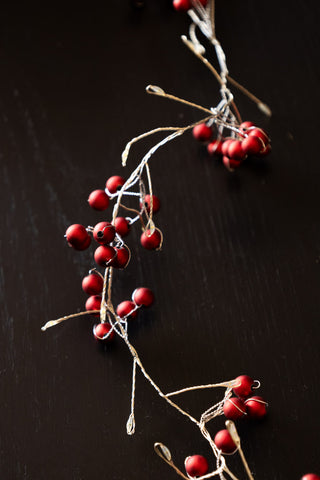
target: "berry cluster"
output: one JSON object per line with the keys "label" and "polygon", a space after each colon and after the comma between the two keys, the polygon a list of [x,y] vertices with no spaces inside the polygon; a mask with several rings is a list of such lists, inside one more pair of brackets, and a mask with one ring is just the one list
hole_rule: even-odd
{"label": "berry cluster", "polygon": [[211,127],[204,123],[197,125],[193,128],[193,135],[195,139],[201,142],[210,142],[207,146],[208,154],[213,155],[222,156],[223,163],[229,170],[233,170],[241,165],[242,162],[249,156],[255,156],[262,157],[268,154],[271,150],[270,139],[264,130],[255,126],[251,121],[245,121],[236,127],[232,127],[233,137],[226,137],[218,136],[219,138],[211,141],[213,135],[213,131]]}
{"label": "berry cluster", "polygon": [[[231,389],[236,396],[232,397],[226,399],[223,406],[223,412],[226,418],[232,420],[236,420],[246,415],[250,418],[263,418],[266,414],[266,403],[260,396],[252,396],[252,389],[255,388],[255,381],[250,377],[246,375],[241,375],[235,379],[236,385]],[[196,477],[200,477],[208,473],[209,467],[207,459],[201,455],[195,455],[185,458],[185,468],[188,476],[192,478]],[[227,429],[224,429],[217,432],[214,439],[215,446],[224,454],[233,454],[238,448]]]}
{"label": "berry cluster", "polygon": [[[88,200],[90,207],[99,211],[107,210],[111,199],[118,198],[116,213],[120,207],[126,208],[119,200],[120,192],[139,196],[139,210],[127,209],[136,213],[135,219],[127,217],[115,216],[112,222],[104,221],[99,222],[93,227],[85,227],[80,224],[74,224],[68,227],[65,236],[69,245],[77,250],[85,250],[90,246],[92,238],[98,245],[94,252],[94,259],[97,265],[105,268],[112,267],[118,269],[123,269],[128,265],[131,255],[129,248],[122,239],[130,233],[131,225],[137,220],[141,221],[143,232],[141,236],[141,245],[148,250],[155,250],[160,248],[162,243],[162,232],[153,226],[147,229],[142,217],[146,216],[148,224],[152,215],[160,210],[160,200],[154,195],[144,194],[144,189],[138,193],[127,191],[124,178],[117,176],[112,176],[107,180],[105,190],[97,189],[90,193]],[[85,305],[85,310],[99,317],[103,299],[104,277],[95,267],[83,278],[82,289],[89,296]],[[132,295],[132,299],[121,302],[116,309],[117,319],[125,325],[127,320],[137,316],[139,308],[150,306],[154,300],[154,295],[150,289],[143,287],[135,290]],[[93,331],[95,338],[102,340],[111,340],[114,336],[115,326],[104,320],[101,324],[95,325]]]}
{"label": "berry cluster", "polygon": [[[93,239],[100,245],[95,249],[94,258],[97,265],[105,267],[109,266],[122,269],[128,265],[130,258],[130,251],[123,241],[123,237],[129,234],[131,225],[135,220],[117,216],[112,223],[105,221],[97,223],[94,227],[85,227],[80,224],[74,224],[68,227],[65,236],[69,245],[77,250],[85,250],[90,246],[92,233]],[[112,176],[106,181],[106,190],[95,190],[90,193],[88,200],[90,206],[96,210],[102,211],[107,209],[111,198],[117,197],[119,191],[126,182],[121,176]],[[142,201],[140,196],[139,210],[134,210],[137,214],[136,220],[140,218],[143,225],[142,216],[144,212],[149,219],[151,208],[154,215],[160,208],[160,200],[154,195],[146,194]],[[140,241],[142,246],[146,249],[151,250],[155,250],[160,248],[162,243],[162,235],[160,230],[155,228],[153,230],[149,228],[143,231]]]}

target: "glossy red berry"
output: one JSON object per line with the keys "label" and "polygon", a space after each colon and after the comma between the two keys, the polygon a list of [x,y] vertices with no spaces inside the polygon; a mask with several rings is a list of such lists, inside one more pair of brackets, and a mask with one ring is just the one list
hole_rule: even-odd
{"label": "glossy red berry", "polygon": [[231,397],[225,401],[223,409],[225,417],[231,420],[236,420],[242,418],[246,413],[246,407],[243,401],[237,397]]}
{"label": "glossy red berry", "polygon": [[121,269],[125,268],[128,264],[130,260],[130,255],[131,257],[130,251],[127,246],[124,246],[120,247],[115,247],[116,255],[115,259],[113,260],[111,264],[116,268],[120,268]]}
{"label": "glossy red berry", "polygon": [[212,135],[212,129],[204,123],[197,125],[193,128],[193,137],[197,140],[203,142],[208,141],[211,139]]}
{"label": "glossy red berry", "polygon": [[109,198],[105,192],[104,190],[101,190],[97,189],[90,193],[88,200],[89,204],[93,209],[101,211],[107,209],[107,208],[109,204]]}
{"label": "glossy red berry", "polygon": [[246,155],[256,155],[260,153],[264,148],[264,145],[262,141],[259,137],[253,136],[247,136],[242,142],[242,148]]}
{"label": "glossy red berry", "polygon": [[191,477],[197,477],[205,475],[208,471],[209,470],[209,466],[207,460],[204,456],[200,455],[194,455],[187,457],[185,460],[185,467],[187,474]]}
{"label": "glossy red berry", "polygon": [[260,138],[265,146],[267,146],[270,141],[270,140],[267,134],[263,129],[259,128],[253,128],[255,129],[250,129],[250,131],[248,133],[249,136],[252,136]]}
{"label": "glossy red berry", "polygon": [[75,249],[78,250],[83,250],[87,248],[90,244],[91,242],[91,238],[86,229],[83,225],[79,224],[74,224],[70,226],[69,226],[67,230],[66,231],[65,236],[69,245]]}
{"label": "glossy red berry", "polygon": [[112,262],[116,259],[117,254],[115,249],[113,248],[114,247],[101,245],[95,250],[94,257],[95,261],[98,265],[106,267],[107,266],[112,266]]}
{"label": "glossy red berry", "polygon": [[240,124],[239,129],[246,132],[247,133],[246,131],[251,128],[256,126],[254,124],[254,123],[250,121],[245,121]]}
{"label": "glossy red berry", "polygon": [[233,139],[229,138],[225,140],[224,141],[221,147],[221,149],[222,155],[227,156],[228,154],[228,150],[229,146],[233,141]]}
{"label": "glossy red berry", "polygon": [[110,243],[114,240],[115,236],[115,228],[111,223],[107,222],[99,222],[94,228],[93,232],[93,236],[96,241],[101,244],[106,244]]}
{"label": "glossy red berry", "polygon": [[227,429],[226,431],[226,429],[219,431],[216,435],[213,442],[215,443],[218,449],[222,451],[222,453],[229,454],[235,452],[236,448],[237,448],[234,442],[233,441],[231,436]]}
{"label": "glossy red berry", "polygon": [[309,474],[305,474],[301,479],[302,480],[320,480],[320,476],[316,474],[312,473],[307,473]]}
{"label": "glossy red berry", "polygon": [[94,326],[93,331],[94,336],[97,340],[106,342],[111,340],[114,338],[115,334],[114,330],[112,330],[112,326],[108,323],[107,322],[105,323],[101,323]]}
{"label": "glossy red berry", "polygon": [[103,289],[103,278],[98,274],[92,273],[83,278],[82,283],[82,287],[83,291],[89,295],[96,295],[101,293]]}
{"label": "glossy red berry", "polygon": [[252,396],[245,401],[245,403],[247,414],[249,418],[259,419],[264,417],[267,413],[267,403],[264,401],[262,397],[258,396]]}
{"label": "glossy red berry", "polygon": [[160,248],[162,241],[162,235],[159,230],[155,229],[153,233],[152,234],[150,229],[149,229],[142,233],[140,240],[141,244],[145,249],[150,250],[156,250]]}
{"label": "glossy red berry", "polygon": [[147,307],[151,306],[154,301],[154,295],[152,291],[148,288],[144,287],[140,287],[135,290],[134,291],[132,295],[132,299],[135,304],[139,306],[142,305],[146,307]]}
{"label": "glossy red berry", "polygon": [[[100,310],[102,298],[101,295],[93,295],[88,298],[85,305],[85,309],[88,311],[93,310]],[[96,313],[95,316],[99,316],[99,313]]]}
{"label": "glossy red berry", "polygon": [[119,176],[112,176],[107,180],[106,185],[107,190],[112,194],[116,193],[124,184],[125,183],[125,179],[123,177]]}
{"label": "glossy red berry", "polygon": [[243,150],[242,147],[242,142],[241,142],[238,140],[234,140],[229,144],[228,149],[227,157],[237,160],[242,160],[245,158],[246,154]]}
{"label": "glossy red berry", "polygon": [[126,218],[122,217],[116,217],[114,223],[115,229],[117,234],[121,236],[121,237],[125,237],[130,231],[130,224],[128,220]]}
{"label": "glossy red berry", "polygon": [[209,154],[212,155],[221,155],[222,153],[222,148],[223,142],[220,140],[215,140],[208,144],[207,149]]}
{"label": "glossy red berry", "polygon": [[228,170],[233,171],[233,170],[241,165],[241,160],[236,159],[232,158],[230,158],[227,156],[223,156],[223,160],[222,158],[223,163]]}
{"label": "glossy red berry", "polygon": [[240,375],[235,379],[236,383],[236,386],[232,389],[234,394],[240,397],[244,398],[250,396],[252,393],[252,387],[254,384],[254,380],[250,377],[247,375]]}
{"label": "glossy red berry", "polygon": [[[153,209],[153,213],[157,213],[159,211],[160,207],[160,201],[158,197],[154,195],[152,195]],[[146,195],[145,196],[145,205],[148,213],[150,213],[151,196],[148,194]],[[140,203],[140,209],[142,206],[141,201]]]}
{"label": "glossy red berry", "polygon": [[191,7],[191,0],[174,0],[173,3],[173,7],[178,11],[184,12],[188,11]]}
{"label": "glossy red berry", "polygon": [[117,307],[116,312],[119,317],[123,318],[128,316],[128,318],[134,318],[138,315],[138,310],[136,310],[136,304],[131,301],[122,301]]}

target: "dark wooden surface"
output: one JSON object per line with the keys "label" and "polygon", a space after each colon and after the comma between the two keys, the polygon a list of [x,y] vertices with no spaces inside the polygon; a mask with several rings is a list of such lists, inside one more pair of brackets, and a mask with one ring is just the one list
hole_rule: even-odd
{"label": "dark wooden surface", "polygon": [[[127,1],[109,0],[104,5],[21,7],[5,5],[0,6],[0,91],[1,219],[0,478],[6,480],[174,479],[179,477],[152,452],[155,440],[167,444],[181,469],[185,456],[199,452],[213,459],[197,428],[166,405],[139,374],[137,379],[136,434],[128,438],[124,428],[130,410],[131,358],[120,338],[106,351],[95,344],[91,332],[94,319],[82,317],[43,333],[39,329],[48,320],[83,309],[86,297],[81,290],[81,279],[92,265],[92,252],[76,252],[68,248],[62,235],[70,223],[93,224],[106,216],[90,211],[86,201],[89,191],[102,187],[111,174],[128,175],[151,142],[136,147],[124,173],[120,167],[120,154],[129,138],[157,126],[183,125],[201,118],[197,111],[146,95],[143,88],[151,82],[172,93],[207,106],[218,103],[218,87],[208,71],[183,46],[178,36],[188,31],[188,18],[173,11],[170,1],[148,1],[145,9],[135,12]],[[243,116],[270,130],[274,153],[261,162],[249,162],[232,176],[187,134],[159,151],[151,162],[154,187],[163,204],[156,222],[166,235],[162,252],[152,253],[140,249],[138,227],[127,240],[134,256],[128,270],[115,274],[114,303],[129,298],[134,287],[145,284],[154,290],[157,302],[130,326],[130,336],[150,374],[165,391],[196,384],[227,380],[245,372],[262,381],[261,393],[270,403],[268,419],[260,423],[239,425],[247,460],[257,480],[298,479],[307,471],[319,472],[319,277],[320,264],[318,119],[319,93],[319,2],[255,2],[247,0],[240,2],[217,2],[217,34],[225,49],[231,74],[273,107],[274,115],[268,122],[242,94],[235,97]],[[181,404],[197,415],[220,398],[214,391],[181,396]],[[237,458],[229,463],[242,479],[246,477]],[[223,426],[222,418],[209,425],[212,434]]]}

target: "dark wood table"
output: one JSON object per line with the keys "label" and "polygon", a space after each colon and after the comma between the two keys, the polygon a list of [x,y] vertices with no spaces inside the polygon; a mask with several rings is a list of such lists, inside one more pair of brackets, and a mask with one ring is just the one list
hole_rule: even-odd
{"label": "dark wood table", "polygon": [[[132,363],[127,347],[118,339],[109,347],[100,347],[92,337],[93,317],[76,318],[43,333],[40,328],[46,321],[84,309],[86,296],[81,289],[81,279],[93,265],[92,249],[78,253],[67,247],[63,234],[70,223],[92,224],[111,217],[111,206],[106,214],[91,211],[86,200],[91,190],[104,187],[106,178],[115,174],[128,175],[153,142],[151,138],[134,147],[126,169],[122,170],[120,155],[128,139],[157,126],[184,125],[202,118],[196,110],[145,94],[146,84],[160,85],[166,91],[208,107],[216,105],[220,90],[213,76],[181,43],[179,36],[188,32],[188,16],[174,12],[170,1],[146,1],[146,8],[134,10],[128,1],[108,0],[105,5],[19,6],[7,3],[0,7],[1,108],[0,143],[1,167],[1,330],[0,365],[1,383],[0,478],[6,480],[178,479],[177,475],[153,453],[154,441],[167,445],[181,470],[186,456],[198,453],[207,456],[213,469],[213,456],[197,428],[164,403],[139,372],[137,376],[135,436],[127,437],[125,426],[130,410]],[[257,480],[299,480],[304,472],[319,472],[319,272],[320,266],[318,116],[319,94],[319,2],[254,2],[247,0],[243,2],[216,2],[217,35],[225,49],[231,74],[270,105],[274,114],[268,121],[250,101],[236,91],[236,101],[244,119],[252,120],[271,132],[273,151],[266,159],[248,161],[232,175],[188,133],[158,151],[150,163],[155,191],[163,203],[155,221],[165,234],[162,252],[143,251],[139,244],[140,228],[133,228],[128,241],[133,257],[128,269],[115,274],[113,296],[115,304],[130,297],[134,288],[145,284],[155,292],[156,304],[129,324],[130,337],[151,376],[166,392],[191,385],[230,380],[243,372],[261,380],[261,393],[269,403],[269,414],[263,422],[240,422],[239,429],[246,458]],[[188,393],[178,399],[183,407],[196,416],[221,398],[221,392],[209,391]],[[229,464],[241,479],[246,477],[237,455]],[[225,425],[222,417],[207,425],[212,435]]]}

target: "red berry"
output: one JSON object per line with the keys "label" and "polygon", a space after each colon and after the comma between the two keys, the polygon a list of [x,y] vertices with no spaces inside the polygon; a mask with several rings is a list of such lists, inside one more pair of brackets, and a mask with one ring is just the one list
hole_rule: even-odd
{"label": "red berry", "polygon": [[190,0],[174,0],[173,3],[173,7],[178,11],[186,12],[187,11],[191,8],[191,4]]}
{"label": "red berry", "polygon": [[140,240],[141,244],[145,249],[150,250],[155,250],[160,249],[162,241],[162,236],[161,232],[157,229],[156,228],[152,234],[151,235],[151,230],[149,229],[142,233]]}
{"label": "red berry", "polygon": [[195,139],[202,142],[209,141],[212,136],[212,129],[204,123],[197,125],[193,128],[193,135]]}
{"label": "red berry", "polygon": [[230,158],[227,156],[223,156],[223,160],[222,158],[223,163],[225,166],[229,171],[233,171],[236,168],[240,166],[241,162],[242,161],[237,159],[231,158]]}
{"label": "red berry", "polygon": [[116,312],[119,317],[123,318],[128,316],[128,318],[134,318],[138,315],[138,310],[134,310],[136,309],[136,304],[131,301],[122,301],[117,307]]}
{"label": "red berry", "polygon": [[241,142],[238,140],[234,140],[229,144],[228,149],[228,151],[227,155],[231,158],[232,158],[236,160],[242,160],[244,159],[246,155],[242,148],[242,142]]}
{"label": "red berry", "polygon": [[237,448],[234,442],[233,441],[231,436],[227,429],[226,431],[226,429],[219,431],[216,435],[213,442],[216,444],[217,448],[221,450],[223,452],[221,453],[229,454],[234,452]]}
{"label": "red berry", "polygon": [[[115,333],[113,329],[112,331],[112,326],[108,323],[101,323],[94,326],[93,331],[94,336],[97,340],[104,341],[109,341],[113,339],[115,335]],[[107,334],[108,336],[109,337],[105,338],[104,338]],[[108,335],[109,331],[111,333]]]}
{"label": "red berry", "polygon": [[91,238],[86,229],[83,225],[79,224],[74,224],[70,226],[69,226],[67,230],[66,231],[65,236],[69,245],[75,249],[78,250],[83,250],[87,248],[90,244],[91,242]]}
{"label": "red berry", "polygon": [[[160,208],[160,201],[158,197],[154,195],[152,195],[153,207],[153,213],[157,213]],[[145,204],[147,212],[150,213],[151,196],[148,194],[146,195],[145,196]],[[140,208],[142,208],[142,204],[140,201]]]}
{"label": "red berry", "polygon": [[258,153],[259,157],[263,157],[270,153],[270,152],[272,149],[270,144],[267,144],[265,148]]}
{"label": "red berry", "polygon": [[[85,305],[85,308],[87,311],[92,310],[100,310],[102,298],[101,295],[93,295],[88,298]],[[96,313],[95,316],[99,316],[99,313]]]}
{"label": "red berry", "polygon": [[113,247],[101,245],[95,250],[94,257],[95,261],[98,265],[106,267],[107,266],[112,266],[112,263],[115,259],[117,255],[116,251]]}
{"label": "red berry", "polygon": [[129,263],[131,254],[129,249],[125,246],[121,246],[123,247],[115,247],[116,255],[117,253],[115,260],[110,264],[116,268],[120,268],[121,269],[125,268],[128,264]]}
{"label": "red berry", "polygon": [[239,129],[245,132],[245,133],[249,133],[245,131],[249,129],[250,128],[255,127],[254,123],[250,121],[245,121],[240,124]]}
{"label": "red berry", "polygon": [[103,289],[103,278],[98,274],[92,273],[94,274],[90,274],[83,278],[82,283],[82,287],[83,291],[89,295],[96,295],[101,293]]}
{"label": "red berry", "polygon": [[224,404],[223,410],[226,417],[227,418],[231,420],[236,420],[242,418],[246,413],[246,407],[243,401],[240,399],[236,397],[232,397],[228,399],[227,399]]}
{"label": "red berry", "polygon": [[104,190],[100,190],[98,189],[90,193],[88,200],[89,204],[93,209],[101,211],[107,209],[107,208],[109,204],[109,198],[105,192]]}
{"label": "red berry", "polygon": [[264,145],[262,141],[259,137],[253,136],[247,136],[242,142],[242,148],[246,155],[256,155],[264,149]]}
{"label": "red berry", "polygon": [[101,244],[106,244],[110,243],[114,240],[115,236],[115,228],[111,223],[107,222],[99,222],[94,228],[93,232],[93,236],[96,241]]}
{"label": "red berry", "polygon": [[135,289],[132,295],[132,299],[135,304],[139,306],[142,305],[148,307],[154,302],[154,295],[152,291],[148,288],[144,287],[140,287],[140,288]]}
{"label": "red berry", "polygon": [[246,410],[249,418],[259,419],[264,417],[266,415],[267,411],[267,404],[263,399],[262,397],[258,396],[252,396],[245,401]]}
{"label": "red berry", "polygon": [[222,153],[222,148],[223,142],[220,140],[215,140],[208,144],[207,149],[209,154],[212,155],[221,155]]}
{"label": "red berry", "polygon": [[240,397],[245,397],[243,398],[250,396],[252,393],[252,387],[254,383],[253,379],[247,375],[240,375],[242,376],[238,376],[235,380],[236,382],[236,386],[232,389],[235,395],[239,396]]}
{"label": "red berry", "polygon": [[233,139],[229,138],[225,140],[222,145],[221,150],[222,154],[226,156],[228,155],[228,150],[229,146],[233,141]]}
{"label": "red berry", "polygon": [[130,224],[128,220],[126,218],[122,217],[116,217],[114,223],[116,233],[122,237],[127,236],[130,231]]}
{"label": "red berry", "polygon": [[312,473],[307,473],[309,474],[305,474],[301,479],[302,480],[320,480],[320,476],[316,474]]}
{"label": "red berry", "polygon": [[192,455],[194,456],[190,456],[185,459],[185,467],[187,474],[191,477],[197,477],[205,475],[208,472],[209,466],[206,458],[201,455]]}
{"label": "red berry", "polygon": [[112,194],[116,193],[124,184],[125,182],[124,178],[120,176],[112,176],[107,180],[106,185],[107,190]]}
{"label": "red berry", "polygon": [[259,128],[253,128],[255,129],[250,129],[250,131],[248,133],[249,136],[253,136],[257,137],[261,139],[265,147],[267,146],[270,141],[270,140],[267,134],[263,129]]}

